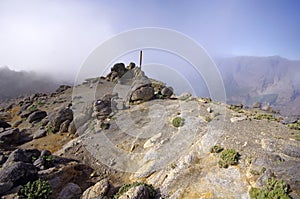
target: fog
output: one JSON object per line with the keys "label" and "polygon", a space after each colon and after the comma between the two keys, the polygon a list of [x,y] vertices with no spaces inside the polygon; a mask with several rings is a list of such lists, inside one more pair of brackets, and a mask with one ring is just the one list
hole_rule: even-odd
{"label": "fog", "polygon": [[[150,27],[159,27],[175,30],[191,38],[205,49],[214,60],[218,57],[242,55],[263,56],[278,55],[292,59],[300,59],[299,18],[299,1],[293,1],[286,3],[282,1],[240,1],[236,0],[222,1],[156,1],[144,1],[140,2],[126,1],[95,1],[89,0],[85,1],[31,0],[27,1],[15,0],[2,0],[0,4],[0,26],[1,30],[0,39],[0,66],[8,66],[15,70],[35,71],[49,75],[59,79],[74,81],[82,65],[91,53],[105,41],[122,32],[137,28]],[[154,63],[163,64],[159,62],[161,56],[157,56]],[[154,61],[149,62],[145,59],[145,64],[149,64]]]}
{"label": "fog", "polygon": [[27,71],[16,71],[12,70],[7,67],[0,67],[0,102],[4,100],[8,100],[14,98],[22,96],[28,96],[35,93],[49,93],[53,92],[57,89],[60,84],[67,84],[71,82],[60,82],[46,75],[42,75],[32,71],[31,72]]}

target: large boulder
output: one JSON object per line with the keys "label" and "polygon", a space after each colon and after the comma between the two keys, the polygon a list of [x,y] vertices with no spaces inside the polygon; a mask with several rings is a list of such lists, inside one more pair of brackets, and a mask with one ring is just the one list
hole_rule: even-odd
{"label": "large boulder", "polygon": [[135,68],[133,71],[135,76],[133,80],[127,100],[129,102],[141,101],[145,101],[149,100],[154,97],[154,89],[152,86],[151,82],[148,78],[143,72],[140,68]]}
{"label": "large boulder", "polygon": [[16,162],[12,164],[2,168],[0,171],[0,195],[2,195],[14,187],[27,183],[28,181],[32,181],[36,179],[37,179],[37,171],[36,167],[29,163],[20,162]]}
{"label": "large boulder", "polygon": [[65,91],[70,88],[71,88],[71,86],[65,85],[60,85],[59,88],[57,88],[55,92],[57,93],[61,93]]}
{"label": "large boulder", "polygon": [[33,137],[33,139],[37,139],[43,137],[47,135],[47,131],[44,129],[38,129],[38,130],[34,132]]}
{"label": "large boulder", "polygon": [[19,141],[20,137],[20,132],[18,128],[14,128],[16,129],[11,129],[0,133],[0,141],[4,143],[5,144],[10,144],[17,143]]}
{"label": "large boulder", "polygon": [[87,199],[94,198],[101,199],[105,197],[109,189],[109,183],[107,179],[104,179],[98,182],[93,186],[84,191],[84,192],[81,197],[81,199]]}
{"label": "large boulder", "polygon": [[82,191],[78,184],[72,183],[68,183],[62,190],[59,194],[57,198],[58,199],[79,199],[82,193]]}
{"label": "large boulder", "polygon": [[164,96],[162,97],[169,98],[173,95],[174,91],[172,87],[165,87],[161,90],[161,94]]}
{"label": "large boulder", "polygon": [[290,160],[286,161],[284,161],[279,164],[276,165],[274,169],[274,173],[281,179],[285,179],[285,180],[293,190],[300,190],[300,173],[299,169],[300,161]]}
{"label": "large boulder", "polygon": [[[69,124],[70,124],[73,119],[73,111],[68,107],[64,107],[56,111],[49,116],[49,120],[48,129],[52,129],[50,130],[54,133],[58,132],[61,128],[65,129],[68,129]],[[63,123],[64,128],[62,126]]]}
{"label": "large boulder", "polygon": [[146,101],[151,99],[154,95],[154,91],[153,87],[149,86],[144,86],[142,87],[141,87],[132,92],[130,100],[133,101]]}
{"label": "large boulder", "polygon": [[3,129],[5,132],[6,128],[10,128],[12,126],[6,122],[2,120],[0,120],[0,128],[4,128]]}
{"label": "large boulder", "polygon": [[73,121],[69,124],[68,131],[69,133],[74,134],[76,133],[77,129],[74,121]]}
{"label": "large boulder", "polygon": [[131,70],[135,68],[136,66],[137,65],[133,62],[131,62],[126,68],[127,70]]}
{"label": "large boulder", "polygon": [[111,71],[117,72],[118,76],[118,77],[122,77],[126,72],[127,71],[125,67],[124,63],[118,63],[114,65],[111,69]]}
{"label": "large boulder", "polygon": [[46,111],[37,111],[33,112],[33,113],[29,115],[28,120],[29,123],[38,122],[40,121],[47,116],[47,115]]}
{"label": "large boulder", "polygon": [[20,111],[24,111],[29,109],[33,107],[33,101],[30,100],[30,101],[25,102],[22,106],[20,110]]}
{"label": "large boulder", "polygon": [[34,112],[38,110],[25,110],[23,111],[18,115],[22,118],[27,118]]}
{"label": "large boulder", "polygon": [[22,105],[18,113],[19,115],[28,109],[33,103],[32,102],[28,102],[23,104]]}
{"label": "large boulder", "polygon": [[40,152],[38,149],[16,149],[11,153],[3,166],[4,167],[11,165],[16,162],[32,163],[33,159],[39,157],[41,153]]}
{"label": "large boulder", "polygon": [[125,67],[124,63],[119,63],[115,64],[111,69],[111,72],[107,75],[106,79],[110,81],[115,81],[121,78],[127,71],[127,69]]}

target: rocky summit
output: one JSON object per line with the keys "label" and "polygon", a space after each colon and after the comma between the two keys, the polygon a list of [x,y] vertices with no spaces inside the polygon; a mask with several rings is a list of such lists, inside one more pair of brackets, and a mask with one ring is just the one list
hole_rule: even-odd
{"label": "rocky summit", "polygon": [[234,198],[238,199],[259,198],[300,198],[300,117],[283,117],[278,113],[259,105],[249,108],[241,104],[230,105],[207,98],[195,97],[188,93],[184,93],[178,96],[174,94],[173,88],[157,80],[152,79],[133,63],[126,66],[122,63],[117,63],[111,68],[111,72],[105,77],[90,78],[81,84],[73,87],[62,85],[52,94],[38,93],[28,97],[16,99],[1,106],[0,119],[1,130],[0,135],[0,195],[2,199],[15,198],[50,198],[73,199],[103,198],[108,199],[149,199],[153,198],[180,199],[213,199]]}

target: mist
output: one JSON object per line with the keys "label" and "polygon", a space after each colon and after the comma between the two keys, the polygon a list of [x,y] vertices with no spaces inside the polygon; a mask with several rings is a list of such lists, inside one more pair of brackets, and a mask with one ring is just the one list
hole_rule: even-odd
{"label": "mist", "polygon": [[69,84],[72,82],[63,81],[59,81],[55,79],[44,74],[40,74],[36,72],[30,71],[16,71],[12,70],[7,67],[0,67],[0,101],[2,101],[23,96],[29,96],[36,93],[44,93],[48,94],[53,92],[57,89],[60,84]]}
{"label": "mist", "polygon": [[[47,0],[43,1],[33,0],[26,1],[12,0],[0,1],[0,26],[1,30],[0,39],[0,66],[8,66],[14,70],[34,71],[63,80],[74,81],[85,61],[92,52],[105,41],[122,32],[137,28],[150,27],[168,28],[186,35],[202,46],[213,59],[218,57],[244,55],[261,56],[279,55],[291,59],[300,59],[299,29],[300,19],[298,10],[300,2],[294,1],[288,4],[283,1],[245,1],[231,0],[222,2],[218,1],[193,1],[186,2],[178,1],[174,2],[169,0],[163,1],[140,2],[124,1],[94,1],[90,0],[84,1],[53,1]],[[156,59],[158,64],[160,57],[157,55]]]}

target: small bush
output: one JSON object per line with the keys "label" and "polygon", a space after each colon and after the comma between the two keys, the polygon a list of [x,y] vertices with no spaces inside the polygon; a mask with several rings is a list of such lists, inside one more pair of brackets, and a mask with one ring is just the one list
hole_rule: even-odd
{"label": "small bush", "polygon": [[251,169],[250,172],[252,175],[260,175],[260,172],[256,170]]}
{"label": "small bush", "polygon": [[157,92],[154,97],[157,99],[164,99],[164,96],[160,93],[162,92]]}
{"label": "small bush", "polygon": [[207,116],[205,119],[207,123],[208,122],[212,121],[211,117]]}
{"label": "small bush", "polygon": [[38,108],[38,106],[34,104],[35,105],[31,105],[28,109],[32,112],[36,111]]}
{"label": "small bush", "polygon": [[134,182],[130,184],[126,184],[121,187],[118,192],[114,195],[113,199],[117,199],[122,195],[128,191],[130,189],[134,187],[142,185],[146,187],[147,188],[150,195],[150,198],[154,198],[156,194],[156,191],[152,185],[149,185],[145,183],[139,182]]}
{"label": "small bush", "polygon": [[281,180],[277,180],[274,178],[269,178],[271,179],[267,179],[266,184],[263,188],[254,188],[252,187],[249,192],[251,198],[256,199],[279,199],[290,199],[289,195],[288,194],[288,185],[284,182]]}
{"label": "small bush", "polygon": [[33,182],[29,182],[23,186],[21,188],[18,193],[20,199],[49,199],[52,192],[50,184],[46,181],[40,179]]}
{"label": "small bush", "polygon": [[300,141],[300,132],[296,133],[294,136],[293,134],[294,139]]}
{"label": "small bush", "polygon": [[210,149],[211,154],[212,153],[219,153],[225,149],[220,146],[216,145],[214,146]]}
{"label": "small bush", "polygon": [[42,106],[46,104],[46,103],[42,101],[38,101],[37,104],[37,106]]}
{"label": "small bush", "polygon": [[290,129],[299,130],[300,130],[300,124],[296,123],[292,123],[294,124],[288,124],[288,126]]}
{"label": "small bush", "polygon": [[257,120],[267,119],[269,121],[276,121],[276,120],[273,115],[269,114],[256,114],[253,118]]}
{"label": "small bush", "polygon": [[44,155],[46,156],[42,156],[43,161],[44,159],[44,164],[45,168],[49,168],[53,166],[54,156],[52,155]]}
{"label": "small bush", "polygon": [[175,117],[172,121],[173,126],[175,127],[179,127],[184,125],[184,118],[180,117]]}
{"label": "small bush", "polygon": [[54,133],[55,131],[54,127],[49,125],[46,126],[46,131],[49,133]]}
{"label": "small bush", "polygon": [[238,162],[239,154],[233,149],[226,149],[222,151],[220,158],[221,158],[219,162],[218,163],[221,168],[226,168],[230,165],[236,165]]}
{"label": "small bush", "polygon": [[243,106],[242,104],[240,105],[231,105],[228,107],[229,109],[239,113],[243,113],[245,111],[242,110]]}
{"label": "small bush", "polygon": [[100,127],[102,130],[106,130],[109,129],[110,125],[109,123],[101,123]]}
{"label": "small bush", "polygon": [[173,169],[175,169],[177,167],[176,163],[173,163],[169,166]]}

